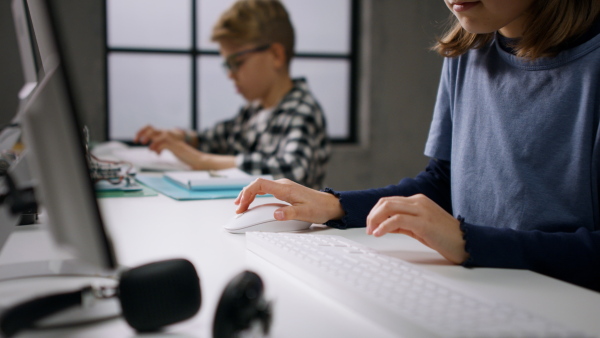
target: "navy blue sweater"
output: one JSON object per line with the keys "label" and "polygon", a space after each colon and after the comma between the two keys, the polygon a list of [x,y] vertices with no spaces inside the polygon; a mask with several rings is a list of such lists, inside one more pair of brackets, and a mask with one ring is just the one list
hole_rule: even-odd
{"label": "navy blue sweater", "polygon": [[[466,242],[465,250],[469,253],[469,258],[462,264],[467,267],[488,267],[526,269],[592,289],[600,292],[600,231],[589,231],[583,227],[574,232],[567,232],[557,228],[552,231],[527,231],[491,226],[471,224],[462,219],[461,226]],[[420,193],[425,195],[452,214],[450,179],[450,162],[432,159],[426,169],[414,178],[407,178],[394,185],[381,188],[358,191],[337,192],[330,189],[324,189],[339,197],[341,204],[346,214],[341,221],[328,221],[326,225],[342,229],[366,226],[366,219],[370,211],[380,198],[390,196],[409,196]]]}

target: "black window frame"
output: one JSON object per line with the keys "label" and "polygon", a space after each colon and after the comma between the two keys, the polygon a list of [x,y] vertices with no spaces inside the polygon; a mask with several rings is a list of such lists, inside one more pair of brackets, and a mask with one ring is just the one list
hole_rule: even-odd
{"label": "black window frame", "polygon": [[[147,48],[134,48],[110,47],[108,41],[108,15],[107,4],[108,0],[104,0],[103,4],[104,32],[104,60],[105,128],[104,135],[107,141],[110,136],[110,113],[109,76],[109,56],[113,53],[142,54],[175,54],[191,56],[191,113],[190,122],[191,128],[195,130],[198,126],[198,63],[199,56],[205,55],[218,56],[219,52],[215,50],[202,50],[198,48],[197,34],[198,30],[197,5],[198,0],[191,0],[191,19],[192,39],[190,49]],[[359,86],[358,81],[359,59],[360,9],[360,0],[350,0],[351,11],[350,18],[350,54],[324,53],[295,53],[294,59],[327,59],[348,60],[350,64],[350,70],[348,87],[348,124],[348,138],[329,138],[333,144],[356,144],[358,140],[358,126]],[[116,140],[131,144],[133,140]]]}

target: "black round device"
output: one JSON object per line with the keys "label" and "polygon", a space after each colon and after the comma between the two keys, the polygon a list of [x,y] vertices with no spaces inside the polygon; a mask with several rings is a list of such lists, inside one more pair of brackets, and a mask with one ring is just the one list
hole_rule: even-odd
{"label": "black round device", "polygon": [[232,279],[226,287],[221,296],[214,320],[213,327],[213,338],[229,338],[238,337],[242,332],[253,329],[254,325],[259,324],[263,335],[268,335],[272,318],[271,304],[264,299],[263,292],[263,284],[261,279],[256,273],[248,271],[244,271]]}
{"label": "black round device", "polygon": [[194,267],[189,261],[181,259],[174,260],[164,261],[159,264],[151,263],[124,272],[121,277],[118,289],[118,293],[124,318],[130,326],[141,332],[155,331],[163,327],[193,317],[201,307],[201,292],[199,278]]}

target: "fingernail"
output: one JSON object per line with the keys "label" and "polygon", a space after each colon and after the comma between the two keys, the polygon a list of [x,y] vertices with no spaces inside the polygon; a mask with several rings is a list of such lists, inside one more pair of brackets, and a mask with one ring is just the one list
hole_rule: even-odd
{"label": "fingernail", "polygon": [[380,234],[380,233],[379,229],[376,229],[373,233],[374,236],[379,236]]}
{"label": "fingernail", "polygon": [[284,212],[282,211],[278,210],[274,212],[274,216],[276,220],[284,220]]}

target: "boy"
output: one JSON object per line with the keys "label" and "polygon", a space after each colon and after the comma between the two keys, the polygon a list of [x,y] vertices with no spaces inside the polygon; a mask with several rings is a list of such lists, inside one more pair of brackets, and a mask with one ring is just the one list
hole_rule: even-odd
{"label": "boy", "polygon": [[238,92],[249,102],[237,116],[199,133],[181,130],[160,130],[148,125],[137,132],[134,141],[144,144],[150,143],[150,149],[158,153],[165,149],[172,151],[178,158],[197,170],[213,170],[237,167],[253,175],[271,174],[275,178],[287,178],[309,187],[318,188],[322,185],[330,150],[324,115],[318,103],[308,89],[305,79],[291,79],[289,72],[290,61],[294,53],[294,31],[287,12],[279,0],[239,0],[223,14],[213,29],[212,40],[219,44],[228,76],[234,83]]}

